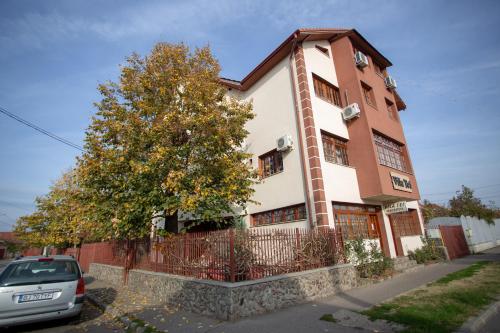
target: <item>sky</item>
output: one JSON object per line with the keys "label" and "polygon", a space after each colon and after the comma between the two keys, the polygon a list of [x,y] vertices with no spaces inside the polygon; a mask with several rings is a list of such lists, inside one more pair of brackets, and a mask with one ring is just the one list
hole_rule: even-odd
{"label": "sky", "polygon": [[[83,145],[85,132],[96,109],[92,104],[100,99],[96,88],[99,83],[117,79],[120,65],[133,52],[146,55],[157,42],[183,42],[192,47],[209,45],[222,66],[222,76],[240,80],[298,27],[330,27],[355,28],[395,65],[388,70],[398,83],[398,91],[407,104],[407,110],[400,113],[421,195],[437,203],[444,203],[464,184],[476,190],[476,195],[486,203],[492,200],[500,205],[500,84],[500,1],[324,1],[312,0],[290,1],[232,1],[220,0],[170,1],[16,1],[2,0],[0,4],[0,106],[29,121],[78,145]],[[80,151],[62,144],[0,114],[0,231],[8,231],[17,218],[33,211],[35,198],[48,192],[53,181],[74,164]]]}

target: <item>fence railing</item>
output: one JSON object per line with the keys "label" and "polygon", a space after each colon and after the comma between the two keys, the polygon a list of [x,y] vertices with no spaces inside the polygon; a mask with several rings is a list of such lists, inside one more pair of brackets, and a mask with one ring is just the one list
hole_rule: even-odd
{"label": "fence railing", "polygon": [[125,267],[125,272],[133,268],[213,280],[233,282],[252,280],[275,275],[324,267],[346,262],[341,232],[326,228],[312,230],[300,229],[261,229],[239,230],[232,229],[217,231],[180,234],[169,237],[128,241],[115,241],[85,244],[75,254],[84,270],[88,270],[90,263],[108,264]]}

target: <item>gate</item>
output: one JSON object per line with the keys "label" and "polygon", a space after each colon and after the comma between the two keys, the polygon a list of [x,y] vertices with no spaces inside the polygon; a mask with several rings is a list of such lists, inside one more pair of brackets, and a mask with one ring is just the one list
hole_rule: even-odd
{"label": "gate", "polygon": [[470,254],[469,250],[463,230],[462,225],[456,226],[439,226],[440,233],[444,244],[447,249],[450,260],[462,257]]}

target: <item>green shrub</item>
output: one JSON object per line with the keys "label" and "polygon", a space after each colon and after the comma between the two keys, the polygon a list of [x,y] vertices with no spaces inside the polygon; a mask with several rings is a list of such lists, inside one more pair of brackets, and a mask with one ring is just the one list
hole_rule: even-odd
{"label": "green shrub", "polygon": [[408,251],[408,257],[411,259],[416,260],[418,264],[424,263],[441,260],[445,259],[444,256],[443,251],[440,249],[431,241],[426,237],[421,237],[423,243],[422,247],[413,251]]}
{"label": "green shrub", "polygon": [[369,248],[367,248],[366,241],[362,238],[358,238],[346,242],[346,254],[350,261],[355,265],[360,277],[365,278],[373,278],[382,276],[392,272],[394,264],[392,259],[384,255],[377,243],[373,241],[369,241]]}

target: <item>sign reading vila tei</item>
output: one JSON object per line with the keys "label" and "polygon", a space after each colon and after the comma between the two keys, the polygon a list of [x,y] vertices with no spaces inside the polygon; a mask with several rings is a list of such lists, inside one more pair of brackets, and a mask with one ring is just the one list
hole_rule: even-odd
{"label": "sign reading vila tei", "polygon": [[406,201],[399,201],[401,202],[396,202],[391,204],[385,205],[383,207],[384,212],[387,214],[391,214],[403,212],[407,212],[408,210],[407,206],[406,205]]}
{"label": "sign reading vila tei", "polygon": [[410,180],[409,177],[393,172],[390,172],[391,179],[392,183],[394,189],[408,192],[412,192],[412,185]]}

